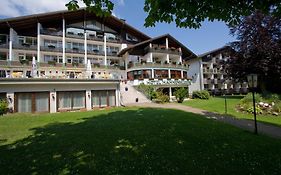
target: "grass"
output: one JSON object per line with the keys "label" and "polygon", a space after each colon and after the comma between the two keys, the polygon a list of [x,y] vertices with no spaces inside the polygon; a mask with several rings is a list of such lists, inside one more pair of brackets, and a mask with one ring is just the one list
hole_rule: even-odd
{"label": "grass", "polygon": [[98,111],[38,115],[18,114],[0,118],[0,174],[272,174],[279,174],[281,167],[281,140],[261,135],[255,135],[251,133],[223,123],[205,118],[199,115],[176,110],[166,109],[134,108],[117,108],[117,109]]}
{"label": "grass", "polygon": [[[220,113],[221,114],[225,114],[225,102],[224,97],[212,97],[208,100],[192,99],[193,100],[186,101],[182,104],[189,106],[197,108],[206,110],[212,112]],[[237,118],[248,119],[253,120],[253,114],[245,113],[240,112],[236,110],[236,106],[243,97],[244,96],[227,96],[227,114],[231,115]],[[271,115],[257,115],[257,119],[258,121],[276,125],[281,127],[281,118],[279,115],[278,117]]]}

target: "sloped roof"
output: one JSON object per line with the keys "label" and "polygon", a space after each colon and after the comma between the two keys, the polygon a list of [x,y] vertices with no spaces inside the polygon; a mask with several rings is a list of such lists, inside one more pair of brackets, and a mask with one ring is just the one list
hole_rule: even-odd
{"label": "sloped roof", "polygon": [[221,47],[207,52],[202,54],[198,55],[198,57],[202,57],[201,58],[212,54],[216,54],[222,52],[222,51],[231,50],[231,47],[227,45],[222,47]]}
{"label": "sloped roof", "polygon": [[16,30],[29,30],[29,28],[31,28],[36,31],[36,28],[32,27],[34,26],[39,22],[46,23],[50,23],[61,22],[61,19],[64,18],[66,19],[66,22],[75,21],[73,22],[78,21],[82,19],[89,18],[94,18],[100,21],[104,22],[104,24],[118,31],[124,30],[133,35],[137,37],[143,41],[149,39],[150,39],[150,37],[133,27],[129,25],[123,20],[117,18],[111,15],[111,16],[103,18],[97,16],[93,13],[89,12],[84,8],[74,11],[65,10],[43,13],[30,15],[10,18],[0,20],[0,32],[8,33],[10,27],[14,28]]}
{"label": "sloped roof", "polygon": [[125,54],[127,52],[131,52],[135,49],[139,48],[144,49],[144,47],[150,43],[156,42],[164,39],[168,38],[169,44],[169,45],[173,45],[176,46],[181,47],[181,49],[183,54],[183,58],[187,58],[190,59],[195,58],[198,56],[181,43],[169,34],[166,34],[153,38],[147,40],[136,44],[128,47],[124,49],[119,52],[119,56]]}

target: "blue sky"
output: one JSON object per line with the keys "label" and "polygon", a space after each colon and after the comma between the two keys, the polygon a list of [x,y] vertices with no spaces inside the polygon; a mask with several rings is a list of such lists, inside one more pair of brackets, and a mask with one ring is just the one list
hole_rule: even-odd
{"label": "blue sky", "polygon": [[[175,24],[171,23],[172,24],[159,23],[154,27],[146,28],[143,26],[146,14],[143,10],[144,4],[144,0],[111,0],[115,3],[115,7],[113,12],[116,17],[125,19],[127,23],[150,36],[153,37],[168,33],[177,39],[191,50],[196,54],[201,54],[214,49],[221,47],[235,39],[229,35],[229,30],[227,26],[222,22],[204,22],[201,29],[177,28]],[[0,13],[0,18],[12,17],[22,15],[26,15],[56,10],[61,10],[65,9],[64,5],[68,0],[1,0]]]}

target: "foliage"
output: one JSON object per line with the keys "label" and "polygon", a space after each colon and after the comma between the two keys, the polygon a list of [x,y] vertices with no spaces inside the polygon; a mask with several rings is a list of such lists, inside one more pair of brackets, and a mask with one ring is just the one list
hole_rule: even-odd
{"label": "foliage", "polygon": [[0,100],[0,116],[7,113],[8,111],[8,104],[6,100]]}
{"label": "foliage", "polygon": [[176,100],[177,98],[178,103],[182,103],[184,99],[188,96],[188,90],[186,88],[182,87],[181,88],[177,88],[175,92]]}
{"label": "foliage", "polygon": [[[261,108],[257,106],[256,107],[256,114],[262,114],[263,112]],[[254,110],[253,105],[251,108],[250,106],[247,110],[248,113],[254,113]]]}
{"label": "foliage", "polygon": [[270,15],[265,15],[260,12],[261,11],[257,11],[249,16],[243,17],[241,23],[234,26],[230,26],[231,34],[236,35],[237,37],[237,41],[232,43],[232,47],[236,51],[232,53],[232,58],[229,63],[227,67],[228,74],[235,79],[241,80],[241,81],[245,80],[246,75],[250,73],[255,73],[259,74],[258,84],[259,90],[263,92],[267,91],[281,93],[280,83],[281,85],[281,77],[280,79],[281,70],[281,17],[274,17]]}
{"label": "foliage", "polygon": [[199,91],[193,91],[192,96],[193,99],[198,99],[196,98],[201,99],[209,99],[210,97],[210,95],[208,91],[206,90],[203,90]]}
{"label": "foliage", "polygon": [[[114,4],[109,0],[79,0],[80,1],[82,1],[86,6],[86,10],[88,10],[90,12],[94,12],[97,16],[104,17],[109,16],[111,14],[114,7]],[[78,0],[71,0],[66,4],[66,6],[68,9],[69,10],[75,10],[79,9],[78,1]]]}
{"label": "foliage", "polygon": [[[155,23],[160,22],[164,22],[168,23],[175,22],[178,27],[200,28],[202,22],[206,20],[212,21],[216,20],[223,21],[229,24],[237,24],[240,20],[240,16],[247,16],[254,12],[255,10],[259,10],[266,14],[271,13],[276,16],[280,16],[281,12],[281,0],[271,1],[260,1],[258,0],[238,1],[224,0],[226,1],[216,0],[212,1],[204,0],[199,1],[197,0],[188,0],[190,1],[182,0],[145,0],[144,11],[148,13],[148,15],[145,20],[145,26],[148,27],[155,26]],[[85,3],[88,10],[94,12],[99,16],[109,15],[112,12],[114,5],[111,0],[79,0]],[[70,2],[66,5],[69,10],[74,10],[79,9],[78,0],[70,0]]]}
{"label": "foliage", "polygon": [[[270,114],[270,115],[274,113],[276,114],[276,112],[279,113],[281,112],[281,105],[280,96],[277,94],[272,94],[268,93],[263,95],[257,93],[255,94],[256,108],[256,113],[259,114],[265,113]],[[239,110],[248,112],[249,113],[253,113],[253,98],[251,93],[249,93],[242,99],[241,99],[238,105]],[[266,105],[260,105],[265,103],[266,103],[267,103],[267,107],[264,106]],[[262,102],[261,103],[261,104],[258,103]]]}
{"label": "foliage", "polygon": [[281,102],[277,103],[272,107],[272,112],[274,112],[281,113]]}
{"label": "foliage", "polygon": [[[253,103],[253,98],[252,93],[248,93],[245,97],[240,100],[241,105],[242,104]],[[255,94],[255,99],[256,103],[261,102],[263,100],[260,94],[256,93]]]}
{"label": "foliage", "polygon": [[146,85],[143,83],[142,83],[136,87],[136,89],[143,93],[148,99],[152,99],[156,98],[155,90],[153,86],[154,85]]}
{"label": "foliage", "polygon": [[164,94],[162,91],[156,91],[156,102],[160,103],[164,103],[169,102],[169,96]]}

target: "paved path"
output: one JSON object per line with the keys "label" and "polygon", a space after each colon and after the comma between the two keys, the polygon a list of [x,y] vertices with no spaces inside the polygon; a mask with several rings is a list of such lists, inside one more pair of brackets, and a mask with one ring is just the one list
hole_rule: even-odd
{"label": "paved path", "polygon": [[[211,118],[212,119],[221,121],[235,126],[244,129],[251,131],[254,131],[254,120],[238,119],[230,116],[224,115],[219,114],[199,109],[179,104],[175,103],[160,104],[152,103],[135,103],[133,104],[128,104],[127,106],[149,107],[156,108],[176,109],[188,112],[190,112],[203,115],[207,118]],[[258,132],[261,133],[277,138],[281,138],[281,127],[279,127],[272,125],[259,122],[257,124],[258,128]]]}

